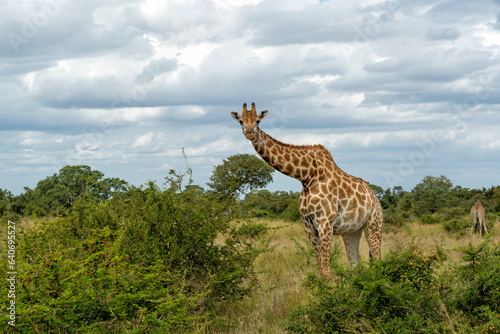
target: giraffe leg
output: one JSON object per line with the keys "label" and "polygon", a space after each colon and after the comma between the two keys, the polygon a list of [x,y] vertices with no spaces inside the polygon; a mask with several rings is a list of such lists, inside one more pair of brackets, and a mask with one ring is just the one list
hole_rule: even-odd
{"label": "giraffe leg", "polygon": [[325,283],[329,281],[331,276],[330,271],[330,264],[332,239],[333,235],[332,226],[329,220],[324,219],[318,222],[317,227],[318,225],[318,231],[320,238],[321,246],[320,263],[320,269],[321,273],[325,280]]}
{"label": "giraffe leg", "polygon": [[372,213],[370,219],[364,228],[365,236],[369,247],[370,253],[370,258],[373,258],[379,260],[381,259],[381,247],[382,231],[383,219],[382,214],[378,211]]}
{"label": "giraffe leg", "polygon": [[355,265],[359,263],[360,262],[359,247],[360,240],[361,236],[363,230],[361,229],[349,235],[342,235],[342,236],[347,254],[348,259],[351,265]]}
{"label": "giraffe leg", "polygon": [[481,214],[479,223],[480,223],[479,229],[480,227],[480,234],[482,238],[483,227],[486,235],[488,233],[487,230],[485,222],[485,219],[484,214]]}
{"label": "giraffe leg", "polygon": [[483,223],[485,234],[488,234],[487,228],[485,222],[484,218],[483,221]]}
{"label": "giraffe leg", "polygon": [[315,251],[316,256],[319,267],[320,272],[322,272],[321,250],[321,244],[319,234],[314,225],[310,220],[306,218],[302,218],[303,222],[303,227],[309,239],[310,240]]}
{"label": "giraffe leg", "polygon": [[473,224],[472,223],[471,234],[472,235],[476,233],[476,216],[475,212],[471,212],[471,216]]}

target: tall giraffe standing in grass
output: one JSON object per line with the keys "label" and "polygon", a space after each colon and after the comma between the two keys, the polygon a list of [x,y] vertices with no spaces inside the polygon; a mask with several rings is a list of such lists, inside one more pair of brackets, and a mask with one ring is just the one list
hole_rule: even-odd
{"label": "tall giraffe standing in grass", "polygon": [[478,233],[477,232],[478,227],[479,229],[480,236],[482,236],[483,227],[486,235],[488,233],[485,222],[485,210],[483,206],[480,202],[479,199],[472,207],[470,212],[473,223],[471,231],[471,235],[472,234]]}
{"label": "tall giraffe standing in grass", "polygon": [[268,114],[267,110],[262,111],[258,116],[254,103],[249,111],[245,102],[241,116],[236,112],[231,112],[233,119],[240,123],[245,137],[250,140],[256,151],[267,163],[283,174],[299,180],[303,187],[298,203],[304,229],[308,236],[315,250],[320,272],[327,282],[330,278],[330,254],[332,239],[334,234],[342,236],[349,261],[354,265],[360,261],[359,246],[362,231],[364,231],[370,250],[370,256],[376,259],[381,259],[381,238],[383,218],[380,202],[372,190],[364,180],[350,175],[344,172],[336,165],[330,152],[321,145],[310,145],[302,146],[286,144],[273,138],[260,129],[258,125]]}

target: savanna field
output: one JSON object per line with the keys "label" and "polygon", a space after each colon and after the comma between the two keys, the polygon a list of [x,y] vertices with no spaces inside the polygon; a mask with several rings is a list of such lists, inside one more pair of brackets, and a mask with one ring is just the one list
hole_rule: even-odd
{"label": "savanna field", "polygon": [[[3,286],[0,332],[14,333],[500,333],[500,237],[497,230],[500,223],[500,187],[469,189],[454,185],[445,177],[426,177],[409,192],[397,187],[385,190],[371,184],[384,209],[384,224],[382,261],[369,262],[367,244],[363,237],[361,243],[362,264],[353,268],[348,265],[341,237],[335,236],[331,259],[332,281],[325,285],[320,277],[314,251],[302,227],[296,206],[298,193],[257,190],[262,186],[243,185],[224,178],[232,170],[227,164],[227,173],[218,173],[215,168],[209,191],[190,183],[190,170],[183,174],[172,171],[162,186],[152,182],[140,187],[128,186],[123,180],[104,178],[103,174],[84,166],[69,166],[17,197],[2,191],[1,221],[2,275],[8,277],[10,257],[8,251],[8,221],[15,221],[15,268],[17,273],[15,289],[15,327],[8,324],[8,282]],[[471,234],[470,208],[478,199],[485,206],[488,235]],[[257,167],[255,177],[264,184],[266,174]],[[216,189],[233,189],[227,193]]]}

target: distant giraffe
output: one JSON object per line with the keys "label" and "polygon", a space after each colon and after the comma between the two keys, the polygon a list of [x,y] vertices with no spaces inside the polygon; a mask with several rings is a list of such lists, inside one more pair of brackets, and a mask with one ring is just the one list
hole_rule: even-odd
{"label": "distant giraffe", "polygon": [[381,239],[383,218],[380,202],[366,182],[361,179],[350,175],[344,172],[336,165],[330,152],[321,145],[311,145],[301,146],[286,144],[273,138],[260,129],[258,125],[268,114],[267,110],[262,111],[258,116],[254,103],[250,111],[244,103],[241,117],[237,112],[231,112],[233,119],[240,123],[244,135],[250,141],[259,155],[270,165],[285,175],[298,179],[302,184],[303,188],[298,203],[304,228],[314,248],[320,271],[327,282],[330,277],[330,253],[333,235],[342,235],[349,261],[353,264],[360,262],[359,245],[361,235],[364,230],[371,254],[376,259],[381,259]]}
{"label": "distant giraffe", "polygon": [[479,199],[472,207],[470,212],[473,224],[471,230],[471,234],[473,234],[477,233],[477,231],[478,227],[479,229],[480,236],[482,236],[483,227],[486,235],[488,233],[485,222],[485,210],[483,206],[480,202]]}

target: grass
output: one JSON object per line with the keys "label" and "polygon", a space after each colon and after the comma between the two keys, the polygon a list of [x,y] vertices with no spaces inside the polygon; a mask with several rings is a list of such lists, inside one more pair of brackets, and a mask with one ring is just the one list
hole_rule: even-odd
{"label": "grass", "polygon": [[[229,333],[233,334],[254,333],[286,333],[283,328],[283,322],[290,311],[306,303],[311,294],[303,285],[309,272],[317,273],[318,269],[313,249],[303,230],[301,223],[289,223],[278,220],[269,221],[259,220],[275,228],[273,234],[268,236],[271,240],[271,247],[269,251],[260,255],[255,264],[258,272],[259,286],[258,290],[250,296],[231,304],[219,314],[221,321],[199,329],[198,333]],[[441,246],[448,256],[445,266],[450,266],[462,261],[460,247],[466,247],[470,241],[474,246],[480,244],[484,239],[467,231],[467,233],[451,233],[444,231],[441,224],[421,224],[415,221],[407,224],[401,229],[392,228],[383,234],[382,256],[399,244],[406,244],[412,241],[421,245],[424,250],[433,248],[437,245]],[[334,241],[340,250],[343,263],[347,266],[347,260],[341,236],[335,236]],[[365,262],[368,258],[368,246],[363,235],[360,247],[361,257]],[[500,242],[500,236],[493,233],[492,240],[496,243]]]}

